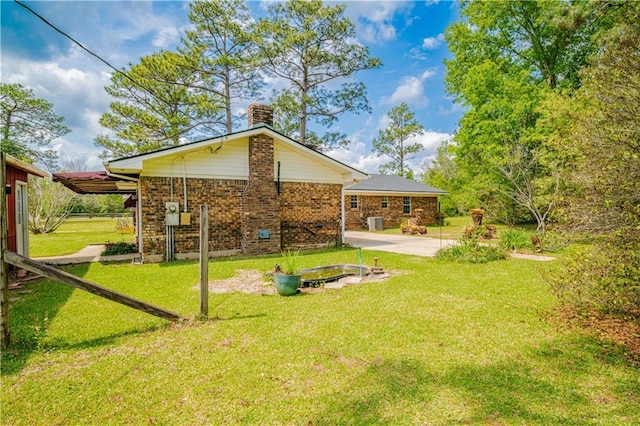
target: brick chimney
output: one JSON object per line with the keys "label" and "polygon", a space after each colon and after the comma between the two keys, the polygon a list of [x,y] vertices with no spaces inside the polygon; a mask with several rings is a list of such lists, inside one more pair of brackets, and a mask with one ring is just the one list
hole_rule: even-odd
{"label": "brick chimney", "polygon": [[270,105],[252,104],[248,108],[248,128],[250,129],[257,125],[261,123],[271,126],[273,125],[273,109]]}
{"label": "brick chimney", "polygon": [[[243,194],[241,208],[242,221],[241,225],[243,237],[242,242],[242,250],[245,255],[253,255],[280,252],[281,246],[280,211],[280,202],[277,192],[274,175],[274,139],[267,134],[261,133],[249,137],[248,158],[249,169],[248,184]],[[253,104],[248,107],[248,119],[249,129],[261,123],[272,125],[273,121],[273,111],[272,106]]]}

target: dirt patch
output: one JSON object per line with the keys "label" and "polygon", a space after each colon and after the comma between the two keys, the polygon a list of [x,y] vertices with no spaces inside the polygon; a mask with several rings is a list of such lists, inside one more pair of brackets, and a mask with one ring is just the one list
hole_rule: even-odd
{"label": "dirt patch", "polygon": [[628,361],[634,364],[640,365],[640,324],[637,320],[610,316],[595,311],[584,314],[579,314],[575,310],[565,307],[557,311],[558,319],[570,328],[577,328],[585,331],[601,340],[614,342],[626,348]]}
{"label": "dirt patch", "polygon": [[[227,279],[213,280],[209,280],[209,292],[218,294],[223,293],[240,292],[252,294],[269,295],[276,295],[277,293],[272,281],[272,277],[257,270],[237,270],[235,276]],[[329,289],[338,289],[348,285],[363,284],[361,283],[383,281],[398,272],[387,272],[379,275],[371,274],[365,277],[353,276],[348,276],[334,282],[330,282],[318,287],[310,287],[300,288],[301,292],[308,293],[316,293],[325,291]],[[198,284],[193,288],[198,290]]]}
{"label": "dirt patch", "polygon": [[209,280],[209,291],[212,293],[223,293],[238,292],[258,294],[277,294],[272,284],[267,281],[267,277],[261,272],[256,270],[238,270],[236,275],[230,278],[217,280]]}

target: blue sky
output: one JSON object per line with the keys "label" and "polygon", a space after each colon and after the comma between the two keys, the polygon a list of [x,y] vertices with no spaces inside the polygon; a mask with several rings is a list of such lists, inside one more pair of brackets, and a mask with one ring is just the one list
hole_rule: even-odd
{"label": "blue sky", "polygon": [[[384,64],[381,68],[357,73],[354,78],[366,84],[372,113],[360,115],[342,115],[338,125],[340,130],[350,137],[350,147],[329,153],[333,157],[366,172],[377,172],[379,165],[387,161],[371,152],[371,142],[379,129],[387,126],[386,111],[405,101],[425,128],[425,134],[415,140],[425,147],[409,164],[418,172],[421,163],[431,158],[440,142],[453,134],[462,113],[460,105],[454,104],[444,91],[444,59],[449,56],[443,34],[448,24],[457,19],[457,4],[445,1],[410,2],[390,1],[346,1],[346,15],[355,23],[358,40],[369,48],[371,55],[380,58]],[[79,48],[14,2],[3,0],[1,4],[1,80],[5,83],[20,83],[32,89],[37,97],[46,99],[54,105],[56,113],[64,117],[72,132],[52,142],[61,159],[84,157],[90,170],[101,170],[100,149],[92,142],[97,135],[109,133],[97,123],[101,115],[107,111],[111,99],[104,89],[109,83],[111,69]],[[140,57],[161,49],[174,49],[188,25],[188,2],[172,1],[25,1],[28,5],[55,25],[119,68],[138,62]],[[268,1],[248,3],[255,17],[264,16]],[[245,110],[250,102],[234,105],[238,111]]]}

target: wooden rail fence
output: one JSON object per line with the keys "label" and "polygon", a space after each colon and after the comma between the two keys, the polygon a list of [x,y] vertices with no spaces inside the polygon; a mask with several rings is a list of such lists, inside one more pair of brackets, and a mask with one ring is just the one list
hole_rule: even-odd
{"label": "wooden rail fence", "polygon": [[176,321],[185,320],[187,319],[175,313],[112,290],[53,267],[23,256],[8,250],[4,250],[3,255],[5,262],[26,270],[65,284],[88,292],[124,305],[170,321]]}

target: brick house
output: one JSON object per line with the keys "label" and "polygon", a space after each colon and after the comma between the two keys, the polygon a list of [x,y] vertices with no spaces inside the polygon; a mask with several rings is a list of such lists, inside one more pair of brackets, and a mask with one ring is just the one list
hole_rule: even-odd
{"label": "brick house", "polygon": [[7,248],[12,251],[25,256],[29,256],[28,201],[28,176],[31,175],[43,178],[49,176],[49,174],[31,165],[17,159],[9,155],[6,155],[6,188],[7,194],[6,198],[7,220]]}
{"label": "brick house", "polygon": [[345,222],[345,228],[349,230],[368,229],[368,217],[382,217],[385,229],[399,227],[402,222],[414,216],[416,209],[423,209],[425,224],[432,224],[437,222],[438,205],[438,197],[447,194],[446,191],[398,176],[389,175],[371,174],[367,179],[345,184],[344,188]]}
{"label": "brick house", "polygon": [[[252,104],[248,111],[248,129],[218,137],[109,161],[105,165],[105,192],[112,192],[117,181],[136,184],[135,205],[138,246],[145,261],[156,262],[168,258],[184,259],[198,257],[199,241],[200,205],[208,205],[209,218],[210,256],[249,255],[276,253],[288,248],[335,245],[343,241],[342,195],[343,183],[366,178],[366,174],[301,144],[279,133],[272,128],[273,112],[270,106]],[[58,174],[53,177],[77,191],[95,180],[80,181],[71,174]]]}

